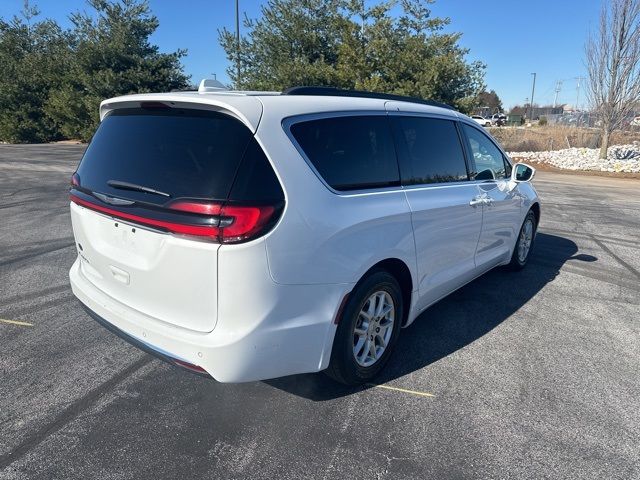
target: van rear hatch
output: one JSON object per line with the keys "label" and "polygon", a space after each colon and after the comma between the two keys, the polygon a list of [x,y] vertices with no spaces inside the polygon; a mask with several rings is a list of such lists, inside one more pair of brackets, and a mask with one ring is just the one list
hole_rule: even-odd
{"label": "van rear hatch", "polygon": [[217,281],[217,252],[221,245],[250,241],[266,233],[276,222],[284,206],[284,194],[271,165],[249,129],[237,119],[224,113],[192,108],[171,108],[161,103],[142,103],[137,107],[111,110],[102,121],[73,177],[70,191],[72,223],[83,276],[98,289],[124,304],[160,321],[201,332],[213,331],[217,318]]}

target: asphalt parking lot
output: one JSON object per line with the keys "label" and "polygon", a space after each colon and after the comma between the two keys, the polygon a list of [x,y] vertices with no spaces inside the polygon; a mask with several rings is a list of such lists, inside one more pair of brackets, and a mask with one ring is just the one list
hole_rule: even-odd
{"label": "asphalt parking lot", "polygon": [[543,218],[531,263],[523,272],[492,271],[432,307],[402,334],[398,348],[378,386],[359,388],[339,387],[320,374],[228,386],[175,369],[135,349],[90,320],[69,291],[67,272],[76,255],[68,213],[67,184],[84,147],[72,145],[0,146],[0,479],[98,478],[103,479],[226,478],[274,479],[415,478],[640,478],[640,181],[540,172],[535,182],[543,201]]}

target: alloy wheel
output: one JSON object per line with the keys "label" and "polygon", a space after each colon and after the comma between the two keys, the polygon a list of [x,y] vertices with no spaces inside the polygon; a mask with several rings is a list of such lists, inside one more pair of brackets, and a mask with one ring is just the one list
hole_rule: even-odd
{"label": "alloy wheel", "polygon": [[525,222],[521,230],[518,245],[518,259],[521,263],[525,262],[529,253],[533,239],[533,235],[534,229],[533,222],[529,217]]}
{"label": "alloy wheel", "polygon": [[392,297],[388,292],[379,290],[368,297],[358,315],[353,334],[353,354],[356,361],[361,367],[369,367],[378,361],[384,353],[391,339],[395,317],[395,306]]}

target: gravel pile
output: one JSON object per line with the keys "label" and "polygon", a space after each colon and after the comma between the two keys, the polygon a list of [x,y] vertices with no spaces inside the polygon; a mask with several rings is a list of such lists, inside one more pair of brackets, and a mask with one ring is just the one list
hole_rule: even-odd
{"label": "gravel pile", "polygon": [[528,152],[510,152],[510,157],[519,161],[548,164],[560,169],[613,172],[640,173],[640,145],[618,145],[608,148],[607,160],[599,159],[599,149],[579,148],[572,148],[554,151]]}

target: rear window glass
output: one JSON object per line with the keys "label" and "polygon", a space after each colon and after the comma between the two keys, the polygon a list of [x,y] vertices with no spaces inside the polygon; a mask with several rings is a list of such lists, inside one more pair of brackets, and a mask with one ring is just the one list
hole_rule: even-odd
{"label": "rear window glass", "polygon": [[258,142],[252,137],[247,146],[242,163],[239,169],[229,196],[229,199],[235,202],[246,203],[277,203],[284,200],[284,193],[275,173]]}
{"label": "rear window glass", "polygon": [[394,117],[393,119],[399,141],[399,153],[402,161],[403,185],[434,183],[451,182],[468,180],[467,169],[461,142],[453,121],[430,118],[414,117]]}
{"label": "rear window glass", "polygon": [[[82,187],[94,191],[134,200],[162,204],[168,200],[183,197],[225,200],[228,196],[247,148],[251,144],[255,158],[257,145],[250,131],[239,121],[227,115],[214,112],[191,109],[121,109],[113,112],[104,119],[93,138],[78,169]],[[167,193],[170,197],[112,187],[107,184],[111,181],[132,183]],[[260,149],[258,153],[266,161]],[[270,181],[275,177],[272,171]]]}
{"label": "rear window glass", "polygon": [[399,174],[393,141],[388,122],[384,116],[347,116],[321,119],[297,123],[291,126],[291,132],[298,143],[317,171],[332,188],[340,191],[399,185]]}

